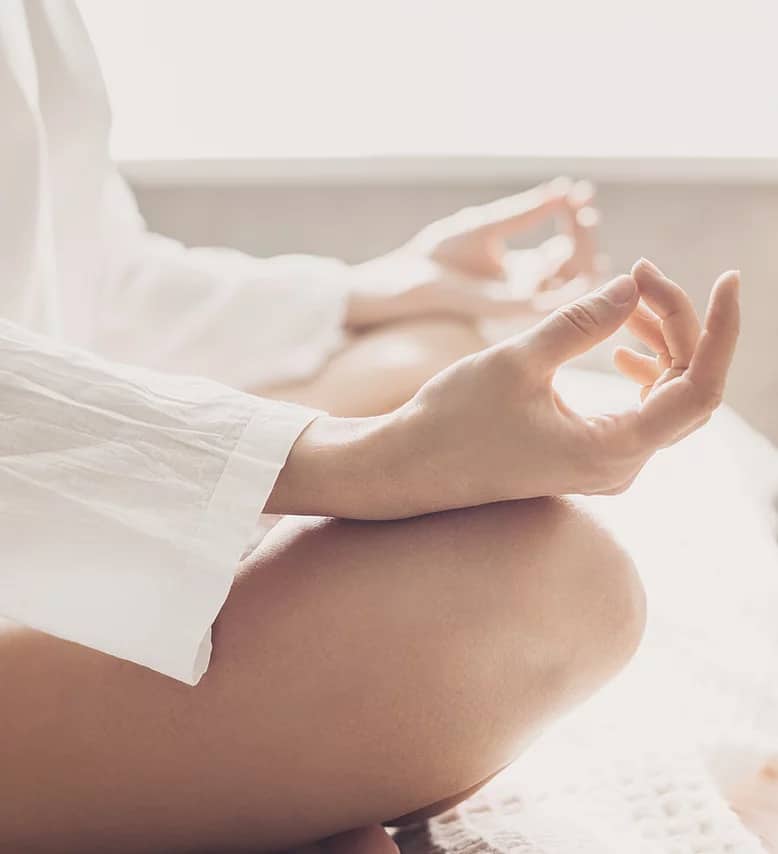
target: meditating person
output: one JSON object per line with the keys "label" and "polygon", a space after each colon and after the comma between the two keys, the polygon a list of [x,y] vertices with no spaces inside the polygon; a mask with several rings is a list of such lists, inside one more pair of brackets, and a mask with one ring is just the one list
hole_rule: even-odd
{"label": "meditating person", "polygon": [[[225,250],[190,249],[147,232],[108,151],[109,114],[96,61],[73,3],[7,1],[0,16],[0,98],[6,123],[0,153],[4,201],[0,234],[0,612],[9,619],[0,632],[0,836],[4,851],[23,852],[279,850],[309,844],[340,853],[395,850],[381,823],[411,821],[444,810],[505,766],[558,715],[590,695],[627,663],[641,640],[645,608],[641,582],[630,558],[574,495],[622,492],[653,454],[703,425],[720,400],[738,333],[738,274],[724,273],[715,285],[702,329],[685,291],[646,260],[592,292],[599,269],[589,188],[561,180],[435,223],[394,254],[354,268],[328,258],[258,259]],[[617,366],[640,386],[642,402],[631,411],[582,416],[568,408],[552,386],[557,368],[627,325],[656,355],[620,349]],[[537,250],[535,280],[512,281],[505,239],[554,215],[567,233]],[[522,333],[486,346],[476,323],[497,315],[536,320]],[[248,550],[258,524],[265,536]]]}

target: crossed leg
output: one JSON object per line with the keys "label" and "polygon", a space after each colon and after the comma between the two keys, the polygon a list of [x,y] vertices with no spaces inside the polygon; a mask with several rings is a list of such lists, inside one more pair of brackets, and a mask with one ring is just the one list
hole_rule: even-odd
{"label": "crossed leg", "polygon": [[544,499],[495,505],[382,524],[287,518],[243,565],[215,627],[213,664],[197,689],[189,688],[145,669],[15,626],[0,633],[0,684],[10,686],[0,706],[0,838],[15,852],[272,850],[286,848],[409,813],[467,790],[506,764],[559,713],[591,693],[628,660],[640,638],[644,616],[642,589],[629,559],[591,517],[566,500]]}
{"label": "crossed leg", "polygon": [[459,319],[434,316],[389,324],[355,335],[342,351],[333,355],[318,375],[299,382],[258,390],[261,395],[324,409],[334,415],[345,416],[371,415],[391,411],[406,402],[424,382],[458,359],[482,348],[485,344],[474,324]]}

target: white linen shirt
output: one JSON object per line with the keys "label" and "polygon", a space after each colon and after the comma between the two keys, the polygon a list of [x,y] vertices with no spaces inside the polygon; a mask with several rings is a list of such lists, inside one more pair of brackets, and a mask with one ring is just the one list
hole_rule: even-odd
{"label": "white linen shirt", "polygon": [[233,388],[302,376],[316,368],[339,343],[349,270],[335,260],[301,257],[260,260],[229,250],[188,248],[147,231],[130,192],[109,158],[110,115],[96,59],[74,3],[64,0],[2,0],[0,20],[0,332],[0,616],[146,666],[193,685],[208,667],[211,625],[231,586],[234,570],[295,439],[319,411],[254,397]]}

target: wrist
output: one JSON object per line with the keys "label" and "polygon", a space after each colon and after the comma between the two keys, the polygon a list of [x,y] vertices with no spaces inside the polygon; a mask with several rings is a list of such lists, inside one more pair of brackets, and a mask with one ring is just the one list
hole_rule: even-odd
{"label": "wrist", "polygon": [[344,322],[345,327],[352,330],[359,330],[403,319],[406,315],[401,294],[373,292],[365,290],[355,289],[348,294]]}
{"label": "wrist", "polygon": [[403,515],[401,510],[403,446],[396,413],[386,415],[360,418],[341,418],[324,415],[314,419],[301,434],[293,446],[265,507],[265,512],[278,514],[331,516],[358,519],[388,519]]}
{"label": "wrist", "polygon": [[411,252],[401,249],[355,266],[351,268],[352,285],[348,298],[344,322],[348,328],[357,329],[399,321],[412,317],[427,314],[444,307],[429,299],[430,291],[425,286],[438,281],[441,271],[435,262]]}

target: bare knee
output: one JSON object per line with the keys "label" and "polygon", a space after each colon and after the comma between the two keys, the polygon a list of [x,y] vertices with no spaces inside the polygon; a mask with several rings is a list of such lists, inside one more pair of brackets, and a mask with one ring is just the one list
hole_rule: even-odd
{"label": "bare knee", "polygon": [[[360,814],[350,814],[351,826],[425,809],[436,813],[517,756],[556,716],[593,692],[627,662],[640,640],[644,616],[643,592],[629,557],[591,516],[568,501],[543,499],[480,507],[395,522],[289,521],[278,526],[251,561],[228,601],[214,633],[214,659],[207,686],[228,683],[230,709],[256,709],[262,685],[274,683],[273,703],[261,706],[263,726],[253,737],[261,740],[262,767],[285,767],[284,732],[308,732],[310,708],[318,703],[320,720],[328,722],[328,738],[314,743],[321,768],[358,766],[362,775],[374,772],[372,792],[359,787]],[[247,667],[246,649],[256,650],[254,663]],[[344,720],[361,722],[344,728]]]}
{"label": "bare knee", "polygon": [[484,347],[483,340],[473,324],[456,318],[432,317],[393,324],[367,334],[371,348],[369,352],[382,377],[382,383],[388,396],[385,408],[392,409],[406,402],[427,380],[459,359]]}
{"label": "bare knee", "polygon": [[[446,791],[441,783],[436,798],[418,806],[427,816],[446,808],[514,758],[557,717],[591,695],[626,665],[640,644],[645,622],[645,595],[631,558],[584,507],[567,500],[551,498],[491,505],[457,513],[454,517],[454,562],[447,565],[434,612],[445,605],[456,617],[457,632],[445,636],[452,649],[448,657],[428,645],[429,654],[434,656],[437,670],[430,678],[445,679],[445,667],[456,671],[456,710],[438,735],[448,747],[427,759],[428,774],[441,762],[450,784]],[[448,524],[442,516],[426,521],[431,526]]]}
{"label": "bare knee", "polygon": [[532,635],[537,665],[559,694],[558,700],[565,705],[591,693],[626,665],[639,646],[645,626],[646,607],[644,590],[632,559],[607,530],[580,504],[564,499],[542,499],[532,503],[531,518],[527,520],[525,508],[519,508],[521,529],[531,528],[541,542],[536,547],[537,560],[528,565],[526,551],[517,543],[516,570],[505,577],[507,599],[524,618],[515,628],[523,635],[518,639],[526,651],[527,629]]}
{"label": "bare knee", "polygon": [[608,531],[582,505],[558,501],[555,510],[563,517],[561,542],[566,547],[568,578],[558,579],[571,594],[563,599],[565,612],[569,618],[570,636],[565,640],[572,645],[572,659],[584,668],[589,667],[595,677],[607,678],[623,667],[637,650],[644,632],[646,617],[645,591],[632,558]]}
{"label": "bare knee", "polygon": [[485,724],[490,740],[485,742],[478,724],[472,725],[468,735],[457,740],[469,785],[447,792],[445,796],[387,824],[402,825],[440,814],[470,796],[535,738],[557,715],[589,696],[627,663],[641,642],[645,621],[645,595],[632,560],[607,531],[583,508],[567,500],[544,499],[495,505],[478,511],[489,515],[485,554],[479,582],[486,592],[473,594],[482,610],[481,624],[473,624],[473,649],[488,635],[492,649],[483,669],[489,674],[471,687],[475,690],[491,697]]}
{"label": "bare knee", "polygon": [[430,378],[458,359],[482,348],[484,343],[474,324],[454,318],[428,317],[393,323],[369,329],[353,338],[343,350],[334,355],[318,375],[309,380],[277,386],[254,389],[257,394],[322,408],[333,414],[347,416],[366,416],[391,411],[404,403]]}

